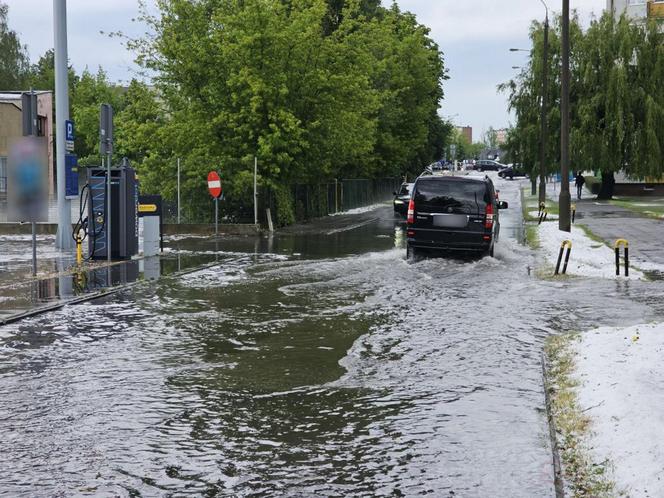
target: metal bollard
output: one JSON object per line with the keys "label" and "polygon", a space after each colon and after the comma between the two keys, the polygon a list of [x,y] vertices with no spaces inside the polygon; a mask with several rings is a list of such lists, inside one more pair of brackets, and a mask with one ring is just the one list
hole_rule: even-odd
{"label": "metal bollard", "polygon": [[82,239],[79,232],[76,237],[76,256],[77,264],[79,265],[81,264],[83,259],[82,248]]}
{"label": "metal bollard", "polygon": [[548,213],[546,210],[544,210],[540,213],[539,220],[539,221],[538,225],[541,225],[543,221],[547,221]]}
{"label": "metal bollard", "polygon": [[576,204],[572,204],[571,206],[572,214],[572,224],[576,223],[575,222],[576,212]]}
{"label": "metal bollard", "polygon": [[563,268],[562,273],[563,275],[566,274],[567,269],[570,257],[572,247],[572,243],[569,239],[562,242],[557,262],[555,271],[555,275],[560,275],[560,266],[562,261],[563,255],[565,248],[567,248],[567,251]]}
{"label": "metal bollard", "polygon": [[624,248],[625,275],[627,278],[629,275],[629,242],[624,239],[618,239],[614,245],[615,250],[616,272],[616,276],[620,276],[620,247],[623,246]]}

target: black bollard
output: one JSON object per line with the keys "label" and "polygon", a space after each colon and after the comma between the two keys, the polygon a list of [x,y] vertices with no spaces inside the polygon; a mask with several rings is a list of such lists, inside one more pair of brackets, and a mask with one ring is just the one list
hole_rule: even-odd
{"label": "black bollard", "polygon": [[567,269],[570,257],[571,251],[571,245],[567,247],[567,251],[564,265],[562,274],[566,274]]}
{"label": "black bollard", "polygon": [[628,277],[629,275],[629,247],[625,247],[625,258],[624,256],[625,262],[625,276]]}

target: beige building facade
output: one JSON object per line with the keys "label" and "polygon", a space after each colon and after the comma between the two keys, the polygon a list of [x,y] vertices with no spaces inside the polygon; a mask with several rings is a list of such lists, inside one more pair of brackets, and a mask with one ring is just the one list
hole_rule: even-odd
{"label": "beige building facade", "polygon": [[[23,136],[22,113],[22,92],[0,92],[0,201],[6,200],[7,192],[7,159],[12,143]],[[53,94],[49,91],[38,91],[37,96],[38,135],[45,137],[47,146],[49,199],[53,199],[55,195],[53,113]]]}
{"label": "beige building facade", "polygon": [[471,126],[457,126],[456,129],[457,133],[467,139],[468,143],[473,143],[473,130]]}

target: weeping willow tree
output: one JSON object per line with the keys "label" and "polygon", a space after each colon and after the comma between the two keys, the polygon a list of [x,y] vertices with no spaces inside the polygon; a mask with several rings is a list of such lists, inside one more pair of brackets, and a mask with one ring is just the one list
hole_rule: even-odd
{"label": "weeping willow tree", "polygon": [[[664,40],[658,23],[636,23],[623,16],[617,19],[608,13],[593,22],[584,33],[575,15],[570,27],[571,41],[571,157],[573,170],[592,170],[601,172],[602,183],[598,198],[607,199],[612,198],[616,172],[620,171],[636,179],[661,178],[663,174],[664,124]],[[508,105],[517,118],[511,143],[520,150],[525,162],[538,170],[539,123],[542,64],[541,49],[542,25],[534,22],[530,33],[533,46],[529,63],[515,79],[499,87],[508,93]],[[560,136],[560,23],[557,19],[550,33],[550,71],[551,79],[548,89],[551,103],[547,113],[549,133],[546,172],[558,171]]]}
{"label": "weeping willow tree", "polygon": [[[517,157],[531,173],[532,193],[535,194],[537,181],[540,171],[541,113],[544,66],[543,48],[544,38],[544,24],[533,20],[530,31],[532,47],[528,61],[516,77],[498,86],[498,90],[507,94],[509,110],[515,114],[516,122],[510,132],[507,145],[508,151],[513,157]],[[548,65],[548,84],[546,90],[548,98],[546,117],[548,131],[544,170],[548,174],[558,171],[560,152],[560,83],[561,59],[560,17],[553,20],[549,34]],[[570,34],[573,40],[578,39],[582,33],[578,17],[574,15],[570,22]]]}

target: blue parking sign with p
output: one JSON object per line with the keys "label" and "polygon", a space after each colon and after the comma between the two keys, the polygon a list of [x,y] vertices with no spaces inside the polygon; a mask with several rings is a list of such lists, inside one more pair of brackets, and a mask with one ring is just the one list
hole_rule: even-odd
{"label": "blue parking sign with p", "polygon": [[66,140],[69,141],[73,141],[74,139],[74,124],[72,121],[68,120],[65,122],[66,130]]}
{"label": "blue parking sign with p", "polygon": [[75,143],[74,142],[75,138],[74,123],[70,120],[65,120],[65,150],[68,152],[74,152]]}

